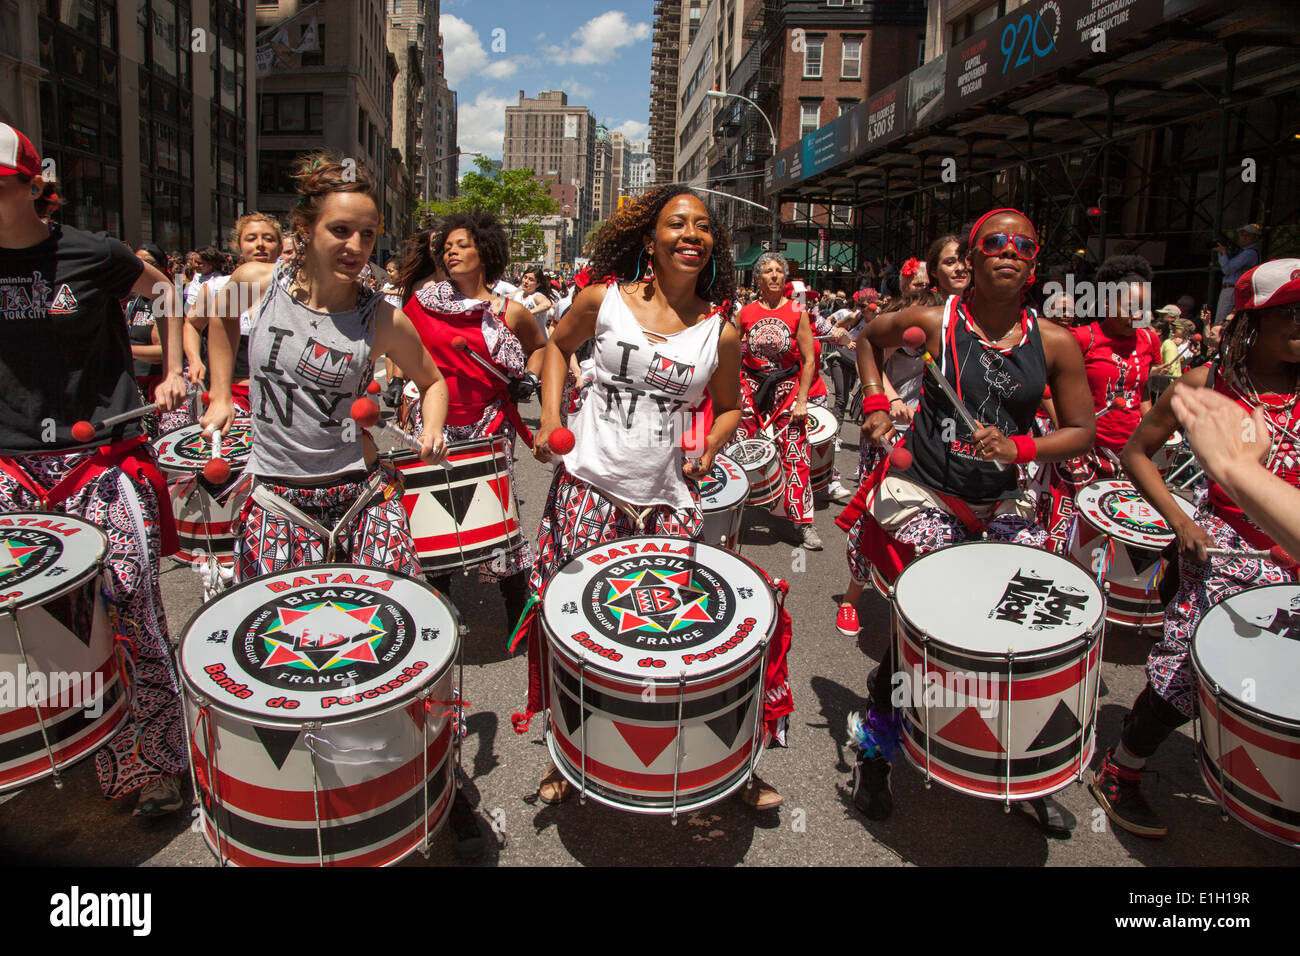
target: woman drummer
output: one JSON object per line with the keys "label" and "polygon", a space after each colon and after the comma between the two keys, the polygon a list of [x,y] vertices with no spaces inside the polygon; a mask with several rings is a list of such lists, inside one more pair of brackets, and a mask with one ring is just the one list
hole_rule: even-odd
{"label": "woman drummer", "polygon": [[171,409],[186,395],[181,370],[182,305],[163,272],[114,239],[41,220],[33,202],[42,191],[40,158],[26,136],[6,123],[0,126],[0,182],[0,320],[0,511],[58,511],[98,525],[108,539],[106,595],[114,628],[131,662],[132,720],[95,754],[96,771],[103,794],[112,800],[139,790],[136,815],[153,816],[176,811],[183,805],[178,775],[187,768],[178,685],[167,642],[167,625],[159,582],[159,557],[177,549],[165,485],[139,418],[122,422],[84,444],[72,435],[77,421],[95,422],[140,407],[122,302],[128,295],[161,296],[166,321],[160,329],[167,375],[156,385],[154,399]]}
{"label": "woman drummer", "polygon": [[[931,279],[931,286],[920,290],[913,289],[886,305],[884,313],[893,313],[916,306],[941,307],[953,296],[961,298],[971,286],[970,269],[959,239],[954,235],[944,235],[932,243],[923,267]],[[892,349],[887,354],[880,382],[888,402],[888,414],[896,426],[910,425],[921,395],[924,366],[922,358],[900,349]],[[860,519],[848,535],[846,546],[850,570],[850,579],[837,610],[836,629],[846,637],[856,637],[862,629],[856,606],[865,587],[865,576],[868,571],[855,556],[861,554],[860,536],[864,525]],[[859,479],[861,484],[879,466],[884,456],[884,449],[870,440],[870,428],[864,423],[862,437],[859,443]],[[866,357],[858,357],[859,374]]]}
{"label": "woman drummer", "polygon": [[[448,443],[472,441],[499,435],[505,437],[512,449],[517,431],[524,429],[516,404],[528,391],[524,375],[541,371],[545,340],[533,316],[523,304],[494,296],[489,288],[502,277],[510,258],[509,234],[492,213],[453,213],[434,230],[429,242],[413,254],[401,277],[406,312],[436,365],[446,373],[451,397],[442,439]],[[516,626],[527,597],[527,574],[533,563],[531,549],[526,546],[499,555],[480,567],[480,580],[498,582],[504,601],[507,631]],[[405,425],[414,434],[419,434],[423,422],[417,410],[413,410]],[[451,572],[434,577],[433,584],[444,593],[450,589]],[[426,284],[435,269],[444,269],[450,280]],[[516,487],[512,453],[507,458],[511,488]],[[513,382],[509,386],[480,363],[487,363]],[[461,339],[472,356],[452,345]]]}
{"label": "woman drummer", "polygon": [[1152,366],[1160,363],[1160,335],[1144,325],[1146,296],[1153,274],[1149,261],[1138,255],[1115,255],[1105,260],[1095,274],[1099,288],[1117,290],[1117,295],[1097,297],[1098,305],[1107,313],[1100,320],[1069,329],[1082,350],[1096,421],[1096,435],[1093,449],[1078,458],[1053,464],[1049,469],[1050,481],[1038,504],[1038,521],[1048,530],[1052,548],[1059,554],[1067,553],[1075,511],[1074,500],[1080,489],[1091,482],[1120,476],[1119,455],[1143,415],[1150,410],[1148,383]]}
{"label": "woman drummer", "polygon": [[[913,459],[910,470],[898,473],[886,458],[836,522],[854,535],[856,546],[849,559],[854,579],[863,584],[871,564],[891,582],[913,558],[984,533],[988,539],[1042,546],[1047,535],[1032,519],[1032,503],[1021,494],[1015,463],[1073,458],[1092,444],[1094,423],[1078,346],[1066,330],[1036,320],[1022,302],[1039,249],[1036,232],[1027,217],[1014,209],[998,209],[981,216],[969,233],[972,286],[967,298],[950,297],[944,307],[915,307],[879,316],[865,328],[858,352],[863,356],[864,407],[870,413],[863,430],[874,440],[892,439],[893,428],[878,371],[878,350],[903,345],[904,331],[917,326],[925,332],[927,351],[944,359],[943,373],[976,423],[973,433],[927,377],[905,444]],[[861,751],[854,775],[854,802],[870,819],[884,819],[892,812],[888,757],[897,750],[900,729],[890,698],[895,653],[892,645],[870,680],[868,714],[855,733]],[[1029,435],[1034,414],[1048,385],[1056,396],[1062,428],[1037,441]],[[1040,824],[1053,833],[1067,832],[1074,823],[1058,804],[1034,801]]]}
{"label": "woman drummer", "polygon": [[248,363],[256,372],[250,387],[252,446],[245,472],[258,480],[240,516],[234,549],[237,581],[331,560],[384,567],[412,577],[420,572],[396,469],[378,466],[375,444],[350,416],[353,401],[366,394],[376,355],[391,354],[422,390],[425,420],[436,424],[421,439],[420,457],[437,462],[445,452],[440,428],[447,410],[447,387],[407,318],[359,280],[379,233],[379,213],[372,173],[325,152],[302,157],[294,175],[299,198],[292,211],[297,254],[288,265],[251,260],[238,268],[217,303],[217,333],[210,335],[213,361],[212,403],[202,423],[226,434],[234,418],[230,384],[240,327],[235,290],[253,289]]}
{"label": "woman drummer", "polygon": [[[1178,591],[1165,613],[1163,640],[1152,648],[1147,665],[1148,682],[1125,719],[1118,744],[1107,753],[1088,786],[1114,824],[1148,839],[1165,837],[1168,828],[1142,795],[1141,782],[1145,764],[1167,737],[1195,714],[1196,680],[1190,661],[1192,638],[1198,622],[1211,607],[1245,589],[1292,580],[1292,574],[1268,558],[1206,554],[1208,549],[1270,551],[1275,545],[1214,482],[1193,521],[1178,507],[1151,459],[1178,427],[1171,407],[1175,389],[1167,390],[1138,426],[1124,448],[1121,462],[1139,491],[1160,512],[1178,537]],[[1184,373],[1179,381],[1193,388],[1207,387],[1239,403],[1244,427],[1254,427],[1251,414],[1261,409],[1268,425],[1270,444],[1266,467],[1295,488],[1300,484],[1300,258],[1269,261],[1243,274],[1234,288],[1235,317],[1224,327],[1219,357],[1210,364]]]}
{"label": "woman drummer", "polygon": [[[583,288],[558,324],[545,349],[542,419],[533,450],[540,461],[550,462],[552,433],[560,425],[561,400],[572,352],[592,338],[595,382],[570,424],[575,440],[574,449],[557,465],[539,531],[537,562],[530,582],[535,594],[578,552],[590,546],[634,535],[660,535],[698,540],[703,527],[696,482],[710,472],[716,454],[734,432],[740,416],[740,338],[728,318],[734,285],[729,236],[690,188],[674,185],[651,190],[617,212],[594,242],[593,273],[606,279]],[[513,717],[518,732],[543,705],[543,656],[535,605],[525,616],[515,642],[527,635],[530,669],[528,714]],[[682,420],[707,399],[712,409],[712,424],[703,441],[682,457]],[[571,789],[553,765],[538,787],[543,803],[558,803]],[[763,808],[779,805],[780,796],[760,782],[745,793],[750,804]],[[769,728],[790,712],[788,685],[768,694],[782,704],[767,711]]]}
{"label": "woman drummer", "polygon": [[798,532],[803,548],[821,551],[823,544],[814,525],[814,503],[810,479],[811,449],[805,427],[810,396],[825,398],[828,389],[820,378],[809,314],[785,292],[788,268],[783,257],[770,251],[759,256],[754,271],[761,298],[740,310],[736,320],[742,345],[741,381],[743,413],[737,432],[739,438],[757,438],[768,428],[776,440],[778,456],[785,479],[782,508]]}
{"label": "woman drummer", "polygon": [[[275,219],[265,214],[254,212],[240,217],[231,232],[230,247],[239,258],[241,264],[251,262],[273,265],[280,252],[282,241],[280,225]],[[233,402],[246,414],[249,409],[249,379],[248,344],[251,325],[251,309],[242,309],[238,315],[240,336],[235,355],[234,380],[231,385]],[[202,334],[207,330],[210,319],[215,317],[218,295],[232,279],[232,276],[214,276],[202,286],[187,316],[187,325]],[[236,297],[235,304],[242,305]]]}

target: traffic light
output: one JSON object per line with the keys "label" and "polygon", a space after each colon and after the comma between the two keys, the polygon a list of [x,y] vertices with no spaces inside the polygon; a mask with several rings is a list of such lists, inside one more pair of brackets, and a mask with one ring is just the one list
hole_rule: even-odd
{"label": "traffic light", "polygon": [[620,210],[624,207],[624,204],[632,199],[632,197],[627,195],[620,195],[618,201],[617,209]]}

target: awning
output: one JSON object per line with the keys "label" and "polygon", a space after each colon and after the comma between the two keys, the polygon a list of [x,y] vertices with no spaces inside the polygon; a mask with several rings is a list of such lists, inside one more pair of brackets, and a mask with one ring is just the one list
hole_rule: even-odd
{"label": "awning", "polygon": [[752,268],[758,257],[762,254],[763,250],[760,245],[752,245],[737,257],[734,263],[734,267],[738,269],[747,269]]}
{"label": "awning", "polygon": [[851,271],[855,268],[853,244],[840,242],[829,242],[825,254],[820,241],[787,240],[782,255],[792,263],[797,263],[802,269],[833,270],[841,269]]}

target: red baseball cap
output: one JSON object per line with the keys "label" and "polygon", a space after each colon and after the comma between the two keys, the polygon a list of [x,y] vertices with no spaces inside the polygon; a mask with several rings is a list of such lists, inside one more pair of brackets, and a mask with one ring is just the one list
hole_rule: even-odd
{"label": "red baseball cap", "polygon": [[42,173],[40,158],[32,143],[22,132],[7,124],[0,123],[0,176],[15,175],[23,175],[33,179]]}
{"label": "red baseball cap", "polygon": [[1267,309],[1300,302],[1300,259],[1288,258],[1268,261],[1244,273],[1237,282],[1234,289],[1234,311]]}

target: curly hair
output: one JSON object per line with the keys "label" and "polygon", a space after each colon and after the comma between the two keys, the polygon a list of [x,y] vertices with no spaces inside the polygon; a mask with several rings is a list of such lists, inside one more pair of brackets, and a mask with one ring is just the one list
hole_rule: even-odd
{"label": "curly hair", "polygon": [[299,198],[290,212],[291,223],[295,231],[301,234],[310,234],[319,219],[325,197],[333,193],[348,192],[366,194],[379,207],[377,186],[373,173],[363,164],[358,164],[353,160],[346,161],[333,151],[318,151],[298,157],[292,176]]}
{"label": "curly hair", "polygon": [[275,235],[276,246],[282,245],[282,234],[280,222],[270,215],[257,212],[252,212],[239,217],[232,230],[230,237],[230,250],[237,255],[241,254],[240,245],[240,240],[244,231],[251,222],[266,222]]}
{"label": "curly hair", "polygon": [[1118,282],[1130,277],[1135,276],[1145,282],[1151,282],[1153,278],[1153,270],[1148,260],[1140,255],[1118,254],[1109,257],[1101,264],[1095,275],[1095,281],[1100,282]]}
{"label": "curly hair", "polygon": [[448,238],[452,232],[462,229],[468,233],[478,253],[484,272],[486,285],[490,286],[501,279],[510,261],[510,236],[495,214],[487,210],[474,210],[469,212],[453,213],[434,227],[434,246],[441,261],[444,257],[444,249]]}
{"label": "curly hair", "polygon": [[415,291],[416,287],[426,279],[441,272],[445,275],[441,253],[435,256],[430,245],[437,232],[437,225],[431,228],[418,231],[405,239],[402,244],[399,256],[400,264],[396,282],[403,302],[408,302]]}
{"label": "curly hair", "polygon": [[642,273],[644,265],[642,261],[646,243],[652,239],[661,213],[671,200],[682,195],[690,195],[702,204],[712,224],[713,248],[710,263],[713,267],[703,269],[697,279],[695,293],[703,300],[718,303],[734,300],[736,289],[730,237],[724,225],[714,215],[708,204],[687,185],[671,184],[647,191],[615,214],[593,241],[592,270],[596,277],[615,276],[619,282],[631,283]]}
{"label": "curly hair", "polygon": [[779,263],[784,274],[788,277],[790,272],[789,264],[785,258],[777,252],[768,252],[761,253],[755,262],[752,270],[754,277],[759,276],[769,263],[774,261]]}

